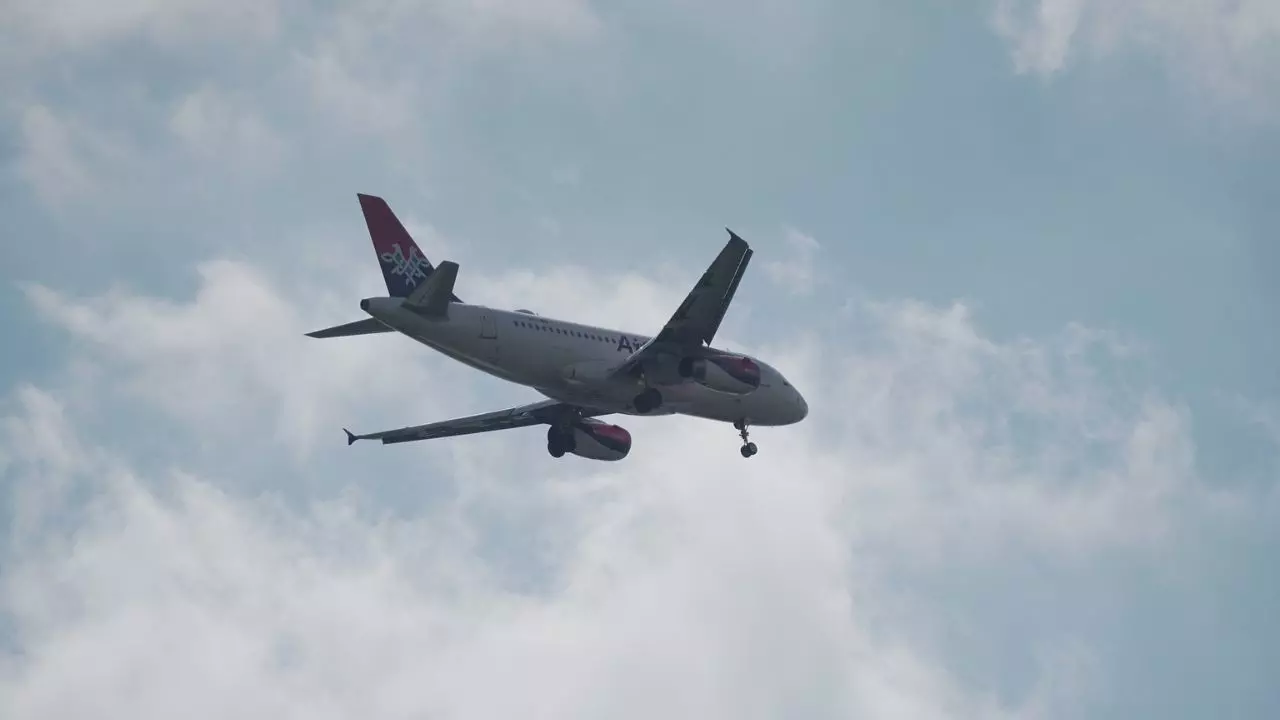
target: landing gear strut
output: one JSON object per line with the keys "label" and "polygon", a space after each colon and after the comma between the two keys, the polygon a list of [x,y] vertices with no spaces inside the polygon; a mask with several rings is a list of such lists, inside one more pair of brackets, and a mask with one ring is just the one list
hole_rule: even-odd
{"label": "landing gear strut", "polygon": [[734,421],[734,427],[739,430],[739,435],[743,442],[740,452],[744,458],[749,458],[755,455],[758,451],[755,443],[749,441],[749,434],[746,419]]}
{"label": "landing gear strut", "polygon": [[638,413],[646,414],[660,407],[663,399],[661,393],[655,388],[647,388],[636,396],[633,401],[633,406]]}
{"label": "landing gear strut", "polygon": [[574,450],[576,445],[576,439],[572,429],[559,427],[553,424],[547,431],[547,448],[548,452],[552,457],[559,458],[563,456],[566,452],[570,452]]}

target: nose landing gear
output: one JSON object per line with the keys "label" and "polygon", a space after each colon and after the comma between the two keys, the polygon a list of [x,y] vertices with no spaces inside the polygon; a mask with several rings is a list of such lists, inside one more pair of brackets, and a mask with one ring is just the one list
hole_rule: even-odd
{"label": "nose landing gear", "polygon": [[743,442],[740,452],[743,458],[749,458],[755,455],[758,450],[756,444],[749,441],[749,433],[746,420],[742,419],[734,422],[734,427],[739,431],[739,435]]}

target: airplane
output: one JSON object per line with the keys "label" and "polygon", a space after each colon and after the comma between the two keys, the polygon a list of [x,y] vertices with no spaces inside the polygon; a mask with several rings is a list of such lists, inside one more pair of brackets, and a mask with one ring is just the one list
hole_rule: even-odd
{"label": "airplane", "polygon": [[616,461],[628,456],[632,442],[629,431],[599,419],[607,415],[654,416],[678,414],[732,423],[742,439],[741,456],[751,458],[758,448],[749,438],[749,426],[782,426],[801,422],[809,412],[803,395],[776,369],[756,358],[710,346],[754,252],[732,229],[728,242],[659,333],[649,336],[546,317],[526,309],[509,311],[463,302],[454,292],[459,265],[448,260],[433,267],[383,198],[357,194],[389,295],[366,298],[358,303],[368,318],[308,333],[309,338],[329,338],[398,332],[457,361],[495,377],[532,388],[548,399],[499,411],[373,433],[355,434],[344,428],[349,446],[358,440],[380,440],[383,445],[547,424],[547,451],[557,459],[568,453],[593,460]]}

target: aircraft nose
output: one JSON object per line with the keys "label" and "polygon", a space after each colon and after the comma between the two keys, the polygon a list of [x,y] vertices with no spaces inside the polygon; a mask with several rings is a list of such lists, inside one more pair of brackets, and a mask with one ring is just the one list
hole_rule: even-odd
{"label": "aircraft nose", "polygon": [[795,393],[795,404],[797,408],[798,417],[796,421],[799,422],[807,417],[809,410],[807,403],[803,396],[797,391]]}

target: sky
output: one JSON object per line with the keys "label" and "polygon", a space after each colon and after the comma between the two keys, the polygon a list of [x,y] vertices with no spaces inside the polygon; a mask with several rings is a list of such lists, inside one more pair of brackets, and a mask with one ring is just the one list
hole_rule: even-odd
{"label": "sky", "polygon": [[[588,0],[371,0],[358,4],[296,0],[0,0],[0,323],[0,718],[498,718],[1273,718],[1279,716],[1280,384],[1280,4],[1266,0],[856,0],[592,2]],[[539,429],[392,446],[344,445],[341,427],[372,432],[535,401],[534,391],[476,373],[399,336],[313,341],[302,333],[360,318],[358,299],[384,292],[355,193],[385,196],[431,259],[459,262],[458,295],[469,301],[653,334],[735,229],[757,250],[716,344],[767,358],[807,396],[811,415],[799,426],[754,429],[759,455],[744,461],[731,426],[687,418],[621,418],[635,445],[622,463],[549,458]]]}

